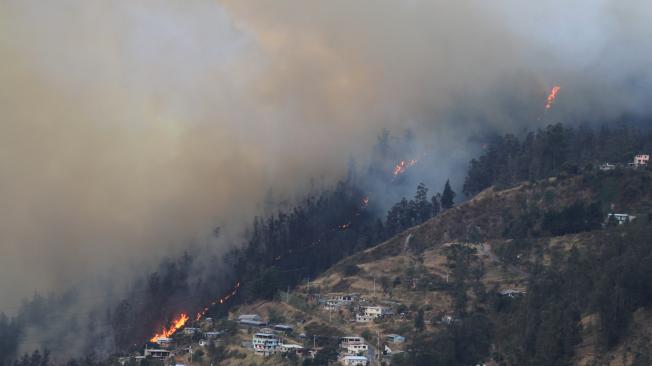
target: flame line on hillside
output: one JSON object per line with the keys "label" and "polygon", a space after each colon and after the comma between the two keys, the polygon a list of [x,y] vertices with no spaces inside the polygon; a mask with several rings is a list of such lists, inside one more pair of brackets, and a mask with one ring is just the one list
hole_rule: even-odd
{"label": "flame line on hillside", "polygon": [[[149,342],[156,342],[162,338],[168,338],[173,335],[190,320],[189,314],[182,312],[174,318],[169,327],[163,327],[163,329],[150,338]],[[241,285],[239,280],[229,293],[218,299],[213,301],[196,314],[195,321],[199,320],[206,315],[211,306],[219,304],[223,304],[233,297],[237,292]]]}

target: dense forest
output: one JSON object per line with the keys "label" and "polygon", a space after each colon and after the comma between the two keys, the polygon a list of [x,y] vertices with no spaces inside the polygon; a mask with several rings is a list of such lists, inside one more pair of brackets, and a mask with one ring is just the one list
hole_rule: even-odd
{"label": "dense forest", "polygon": [[507,187],[525,181],[533,181],[565,173],[574,174],[584,170],[598,169],[598,165],[606,162],[625,164],[631,162],[635,154],[652,151],[652,131],[640,129],[627,124],[622,124],[615,127],[603,126],[597,130],[586,126],[577,128],[557,124],[529,133],[520,138],[512,134],[490,138],[480,157],[471,161],[462,191],[468,196],[473,196],[489,186]]}

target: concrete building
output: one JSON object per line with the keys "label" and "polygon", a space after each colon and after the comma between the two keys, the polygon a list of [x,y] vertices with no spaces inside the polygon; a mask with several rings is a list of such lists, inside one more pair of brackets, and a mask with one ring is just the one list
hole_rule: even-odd
{"label": "concrete building", "polygon": [[270,329],[263,329],[259,332],[254,334],[252,338],[252,344],[255,353],[260,355],[267,356],[274,354],[280,351],[279,347],[281,343],[279,337]]}
{"label": "concrete building", "polygon": [[639,154],[634,157],[634,160],[633,165],[637,167],[640,166],[645,166],[649,163],[650,157],[650,155],[646,154]]}

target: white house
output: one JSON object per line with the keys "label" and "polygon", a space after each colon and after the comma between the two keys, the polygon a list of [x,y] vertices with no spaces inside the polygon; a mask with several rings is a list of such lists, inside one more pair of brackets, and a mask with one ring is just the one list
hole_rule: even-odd
{"label": "white house", "polygon": [[500,296],[504,296],[508,297],[513,298],[524,295],[525,293],[526,292],[515,289],[508,289],[504,290],[501,290],[499,293]]}
{"label": "white house", "polygon": [[294,353],[299,354],[303,352],[304,347],[300,345],[294,344],[280,344],[280,352],[285,353]]}
{"label": "white house", "polygon": [[627,214],[623,214],[609,213],[607,219],[608,220],[614,219],[613,220],[620,225],[630,222],[636,218],[636,216],[631,215]]}
{"label": "white house", "polygon": [[605,162],[599,166],[599,169],[602,171],[610,171],[615,169],[615,165],[607,162]]}
{"label": "white house", "polygon": [[341,348],[345,348],[350,344],[356,344],[365,343],[365,341],[363,337],[357,336],[346,336],[340,338],[340,346]]}
{"label": "white house", "polygon": [[368,345],[365,343],[351,343],[346,345],[345,350],[346,348],[346,353],[350,355],[357,355],[363,353],[367,353],[368,351]]}
{"label": "white house", "polygon": [[645,166],[649,163],[650,157],[650,155],[646,154],[639,154],[634,157],[634,160],[633,165],[637,167],[640,166]]}
{"label": "white house", "polygon": [[157,358],[161,359],[169,357],[171,355],[171,351],[162,349],[153,349],[145,348],[143,357],[148,357]]}
{"label": "white house", "polygon": [[341,363],[346,366],[366,366],[367,364],[367,357],[361,356],[353,356],[349,355],[342,358]]}
{"label": "white house", "polygon": [[263,329],[259,332],[254,334],[252,340],[252,345],[256,354],[267,356],[277,353],[280,349],[280,340],[278,336],[274,334],[272,330],[268,329]]}
{"label": "white house", "polygon": [[164,348],[168,348],[172,346],[175,342],[174,339],[165,337],[161,337],[156,340],[156,343],[160,346]]}
{"label": "white house", "polygon": [[364,307],[364,315],[367,316],[376,318],[384,316],[393,314],[393,312],[391,308],[383,306],[366,306],[368,307]]}

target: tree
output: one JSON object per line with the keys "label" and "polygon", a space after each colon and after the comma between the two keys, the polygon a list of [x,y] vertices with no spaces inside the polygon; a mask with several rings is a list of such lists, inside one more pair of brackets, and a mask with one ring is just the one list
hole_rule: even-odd
{"label": "tree", "polygon": [[418,332],[422,332],[425,328],[424,311],[423,309],[419,309],[419,310],[415,318],[415,328]]}
{"label": "tree", "polygon": [[424,183],[419,183],[417,187],[416,192],[414,199],[414,207],[416,215],[415,215],[418,223],[424,222],[430,218],[433,210],[431,204],[428,200],[428,189]]}
{"label": "tree", "polygon": [[443,210],[449,209],[453,207],[456,194],[451,188],[449,180],[447,180],[445,184],[443,192],[441,198],[441,205]]}

